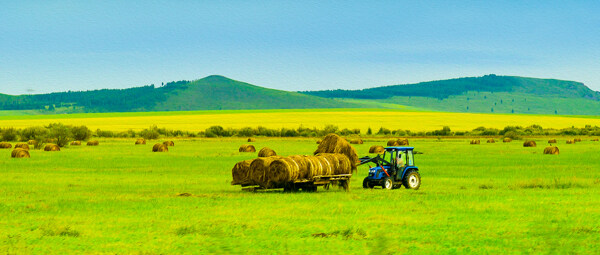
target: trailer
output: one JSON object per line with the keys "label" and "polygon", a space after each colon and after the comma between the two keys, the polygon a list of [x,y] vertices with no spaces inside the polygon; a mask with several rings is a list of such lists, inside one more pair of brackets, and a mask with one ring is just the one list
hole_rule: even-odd
{"label": "trailer", "polygon": [[264,187],[256,185],[241,185],[243,191],[247,191],[254,192],[260,190],[264,190],[283,189],[284,192],[296,192],[301,190],[308,192],[316,192],[319,186],[323,186],[324,189],[328,190],[331,186],[336,184],[340,187],[347,191],[349,190],[349,182],[352,174],[340,174],[338,175],[327,175],[315,176],[310,179],[299,179],[280,185],[273,185],[268,187]]}

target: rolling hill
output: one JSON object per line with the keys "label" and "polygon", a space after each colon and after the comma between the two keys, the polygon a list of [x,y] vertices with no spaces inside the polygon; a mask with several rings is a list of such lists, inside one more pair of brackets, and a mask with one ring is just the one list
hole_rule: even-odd
{"label": "rolling hill", "polygon": [[61,92],[46,94],[13,96],[0,94],[0,110],[30,110],[59,111],[67,113],[78,112],[124,112],[157,111],[217,110],[252,109],[292,109],[315,108],[344,108],[361,107],[359,103],[346,102],[298,93],[265,88],[234,80],[221,76],[214,75],[193,81],[183,81],[171,82],[159,87],[153,85],[124,89],[107,89],[88,91],[70,92]]}

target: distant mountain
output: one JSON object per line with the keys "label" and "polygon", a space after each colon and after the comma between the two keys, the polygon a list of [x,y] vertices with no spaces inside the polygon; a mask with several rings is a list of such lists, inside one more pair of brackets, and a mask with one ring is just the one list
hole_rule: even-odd
{"label": "distant mountain", "polygon": [[234,80],[221,76],[214,75],[193,81],[183,81],[171,82],[159,87],[153,85],[124,89],[107,89],[88,91],[70,92],[61,92],[45,94],[12,96],[0,94],[0,110],[62,109],[66,108],[68,112],[114,112],[147,111],[211,110],[230,109],[268,109],[337,108],[360,107],[360,104],[318,97],[299,93],[265,88]]}
{"label": "distant mountain", "polygon": [[481,77],[473,77],[434,81],[412,84],[387,86],[356,90],[329,90],[300,92],[305,94],[329,98],[345,98],[355,102],[363,100],[404,105],[424,109],[439,111],[462,112],[497,113],[561,114],[576,115],[600,115],[600,92],[594,91],[579,82],[550,79],[543,79],[509,76],[486,75]]}

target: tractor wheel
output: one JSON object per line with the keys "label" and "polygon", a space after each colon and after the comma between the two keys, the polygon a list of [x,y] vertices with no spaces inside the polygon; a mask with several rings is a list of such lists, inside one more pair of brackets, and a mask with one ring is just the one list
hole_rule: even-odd
{"label": "tractor wheel", "polygon": [[366,177],[363,181],[363,188],[365,189],[370,188],[368,179]]}
{"label": "tractor wheel", "polygon": [[421,179],[420,175],[417,171],[411,170],[406,174],[406,175],[404,179],[403,180],[403,185],[404,185],[406,189],[411,189],[418,190],[421,185]]}
{"label": "tractor wheel", "polygon": [[383,189],[387,189],[389,190],[393,189],[394,185],[392,178],[386,177],[383,182],[382,187]]}

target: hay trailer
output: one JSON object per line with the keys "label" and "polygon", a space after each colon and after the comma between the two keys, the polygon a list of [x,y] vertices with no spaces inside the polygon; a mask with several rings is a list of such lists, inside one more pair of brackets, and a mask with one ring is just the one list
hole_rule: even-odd
{"label": "hay trailer", "polygon": [[340,174],[336,175],[327,175],[315,176],[310,179],[298,179],[281,185],[266,187],[258,186],[254,186],[250,187],[242,184],[242,190],[247,191],[267,190],[278,189],[283,189],[284,192],[297,192],[301,190],[307,192],[316,192],[318,187],[321,186],[327,190],[332,186],[336,184],[340,187],[347,191],[349,190],[349,182],[352,174]]}
{"label": "hay trailer", "polygon": [[390,190],[398,188],[404,185],[406,189],[419,189],[421,184],[421,180],[418,167],[414,163],[414,147],[386,147],[382,156],[378,155],[375,157],[361,157],[359,165],[370,163],[374,163],[376,166],[369,168],[369,174],[363,181],[363,188],[373,188],[377,186]]}

